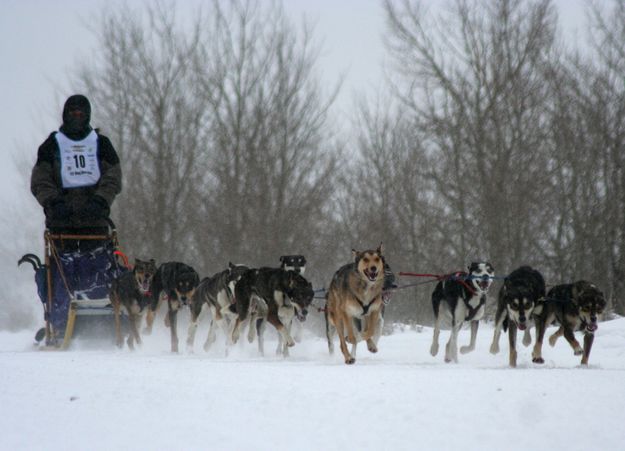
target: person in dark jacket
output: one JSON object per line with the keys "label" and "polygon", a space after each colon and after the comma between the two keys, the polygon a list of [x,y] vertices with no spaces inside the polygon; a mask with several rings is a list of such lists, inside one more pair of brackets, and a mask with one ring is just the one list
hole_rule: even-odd
{"label": "person in dark jacket", "polygon": [[116,196],[121,190],[121,171],[119,158],[110,140],[90,126],[91,106],[88,99],[83,95],[71,95],[65,103],[62,116],[63,122],[59,130],[52,133],[39,148],[37,161],[32,171],[31,182],[31,191],[43,208],[46,218],[46,226],[52,233],[98,234],[107,230],[110,208]]}
{"label": "person in dark jacket", "polygon": [[[108,235],[110,207],[121,190],[122,178],[119,158],[110,140],[90,126],[91,106],[85,95],[71,95],[64,104],[62,116],[63,122],[58,131],[52,132],[39,148],[37,159],[31,174],[31,191],[44,210],[47,229],[54,235]],[[46,338],[47,344],[58,344],[58,339],[64,337],[71,298],[99,299],[107,295],[111,280],[118,275],[119,270],[114,260],[111,241],[107,239],[58,239],[52,239],[54,250],[49,269],[51,277],[50,291],[52,300],[51,308],[46,317],[52,327]]]}

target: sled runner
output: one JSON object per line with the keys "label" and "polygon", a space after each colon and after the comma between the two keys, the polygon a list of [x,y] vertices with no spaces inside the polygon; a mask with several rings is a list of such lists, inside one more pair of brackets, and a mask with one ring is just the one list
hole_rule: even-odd
{"label": "sled runner", "polygon": [[34,254],[27,254],[17,263],[30,262],[35,270],[35,278],[39,296],[44,308],[45,328],[37,333],[35,339],[39,342],[45,339],[45,349],[67,349],[74,337],[110,339],[113,343],[115,329],[113,311],[109,296],[112,281],[128,269],[118,259],[125,256],[118,249],[119,245],[115,228],[112,224],[109,232],[101,235],[80,235],[44,233],[45,249],[44,264]]}

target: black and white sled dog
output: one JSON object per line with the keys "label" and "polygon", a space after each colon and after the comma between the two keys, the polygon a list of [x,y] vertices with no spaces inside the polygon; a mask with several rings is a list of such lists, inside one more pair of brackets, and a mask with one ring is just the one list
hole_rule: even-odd
{"label": "black and white sled dog", "polygon": [[[280,268],[286,271],[294,271],[302,275],[305,273],[307,260],[304,255],[299,254],[295,255],[284,255],[280,257]],[[292,336],[297,343],[301,342],[301,338],[303,331],[303,323],[298,320],[297,315],[295,320],[292,324]],[[279,335],[278,352],[282,352],[283,346],[280,333]],[[262,322],[264,321],[260,318],[257,322],[259,332],[264,329]]]}
{"label": "black and white sled dog", "polygon": [[193,301],[191,305],[191,321],[189,325],[187,341],[187,350],[192,353],[195,335],[202,311],[207,305],[211,313],[208,335],[203,350],[208,351],[210,347],[216,340],[216,330],[217,326],[223,331],[226,337],[226,354],[231,344],[232,328],[236,315],[230,308],[235,302],[234,292],[236,283],[249,268],[244,265],[237,265],[229,263],[228,268],[212,276],[201,280],[193,296]]}
{"label": "black and white sled dog", "polygon": [[[597,320],[607,305],[603,293],[592,283],[582,280],[573,283],[558,285],[551,288],[547,294],[542,313],[536,319],[536,341],[532,355],[534,363],[545,363],[542,354],[542,345],[546,329],[554,320],[560,327],[549,339],[550,346],[554,346],[558,338],[563,335],[574,350],[574,355],[582,355],[581,365],[587,365],[594,338],[594,334],[598,327]],[[584,332],[584,343],[583,350],[574,335],[575,330]]]}
{"label": "black and white sled dog", "polygon": [[[235,287],[236,310],[237,316],[232,334],[232,342],[237,343],[242,325],[249,320],[250,326],[248,339],[251,343],[257,333],[256,326],[256,319],[262,319],[273,325],[281,336],[283,343],[283,355],[288,356],[288,347],[294,346],[295,343],[291,335],[291,325],[295,315],[301,322],[305,320],[309,306],[314,296],[312,285],[301,275],[293,271],[286,271],[280,268],[262,268],[258,269],[251,269],[244,273]],[[259,332],[259,351],[263,353],[263,334]]]}
{"label": "black and white sled dog", "polygon": [[430,350],[431,356],[436,356],[439,349],[439,340],[441,320],[445,316],[451,319],[451,331],[449,340],[446,345],[445,362],[458,362],[458,348],[457,344],[458,334],[465,321],[471,321],[471,330],[470,345],[460,347],[460,352],[464,354],[474,350],[479,323],[484,314],[487,293],[493,281],[494,269],[489,262],[473,262],[468,268],[468,272],[461,272],[453,274],[438,282],[432,294],[432,303],[435,320],[432,345]]}
{"label": "black and white sled dog", "polygon": [[509,364],[512,368],[517,366],[517,360],[516,341],[517,329],[527,332],[522,343],[527,347],[532,342],[528,331],[531,324],[542,313],[546,291],[544,278],[540,272],[528,266],[521,266],[507,276],[499,292],[497,309],[495,319],[495,328],[493,340],[489,351],[493,354],[499,353],[499,340],[502,330],[508,329],[509,339]]}
{"label": "black and white sled dog", "polygon": [[294,271],[302,275],[304,274],[306,267],[307,261],[303,255],[285,255],[280,257],[280,268],[287,271]]}
{"label": "black and white sled dog", "polygon": [[148,331],[151,331],[155,313],[162,299],[167,299],[168,309],[165,324],[169,326],[171,337],[171,352],[178,352],[177,317],[178,310],[183,306],[189,304],[199,283],[199,277],[197,272],[189,265],[179,262],[168,262],[160,265],[157,270],[152,280],[152,297],[148,320]]}

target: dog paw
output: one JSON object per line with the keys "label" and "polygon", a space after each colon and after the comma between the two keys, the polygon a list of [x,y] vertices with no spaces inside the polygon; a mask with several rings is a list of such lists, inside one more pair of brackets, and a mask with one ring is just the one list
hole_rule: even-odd
{"label": "dog paw", "polygon": [[534,357],[533,359],[532,357],[532,362],[538,364],[544,364],[545,361],[544,360],[542,357]]}
{"label": "dog paw", "polygon": [[346,359],[345,358],[345,363],[349,365],[354,364],[356,360],[354,357],[350,357]]}
{"label": "dog paw", "polygon": [[142,330],[142,334],[145,335],[151,335],[152,330],[151,327],[146,327]]}
{"label": "dog paw", "polygon": [[432,356],[436,356],[438,352],[439,348],[438,344],[435,345],[433,344],[430,349],[430,353]]}
{"label": "dog paw", "polygon": [[367,346],[368,350],[372,353],[377,353],[378,351],[378,349],[376,345],[373,341],[369,340],[368,342],[367,340]]}
{"label": "dog paw", "polygon": [[491,354],[495,354],[499,353],[500,349],[498,345],[496,344],[492,344],[490,348],[490,352]]}
{"label": "dog paw", "polygon": [[462,346],[460,349],[460,353],[462,354],[466,354],[472,351],[473,351],[474,348],[470,346]]}
{"label": "dog paw", "polygon": [[583,354],[583,350],[580,348],[576,348],[574,351],[574,355],[579,356],[577,355],[581,355]]}
{"label": "dog paw", "polygon": [[551,336],[548,341],[549,341],[549,345],[552,347],[554,347],[556,343],[557,339],[557,337]]}

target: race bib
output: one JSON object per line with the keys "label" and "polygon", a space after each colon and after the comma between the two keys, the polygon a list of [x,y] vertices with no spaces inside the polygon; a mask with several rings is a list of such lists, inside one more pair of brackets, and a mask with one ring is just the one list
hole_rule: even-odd
{"label": "race bib", "polygon": [[73,141],[60,132],[56,133],[55,137],[59,146],[61,162],[61,175],[63,188],[73,188],[91,186],[96,184],[100,178],[100,169],[97,157],[97,135],[94,130],[87,137],[80,141]]}

